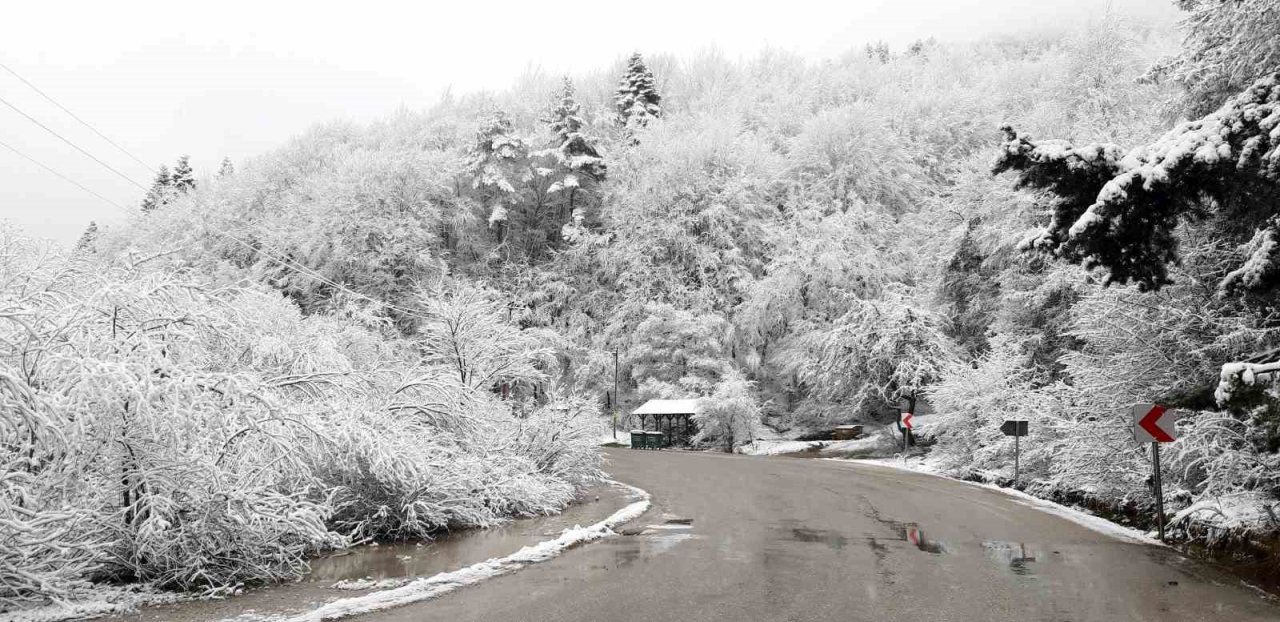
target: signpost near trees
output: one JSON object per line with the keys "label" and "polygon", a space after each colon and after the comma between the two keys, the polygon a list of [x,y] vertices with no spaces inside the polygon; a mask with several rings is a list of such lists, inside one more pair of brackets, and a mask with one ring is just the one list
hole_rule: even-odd
{"label": "signpost near trees", "polygon": [[903,439],[903,449],[904,455],[908,448],[908,438],[914,426],[913,423],[914,412],[902,412],[900,416],[900,428],[902,429]]}
{"label": "signpost near trees", "polygon": [[1015,439],[1015,471],[1013,481],[1015,488],[1018,480],[1020,467],[1020,437],[1028,434],[1028,422],[1025,420],[1005,420],[1000,428],[1001,432],[1006,436],[1013,436]]}
{"label": "signpost near trees", "polygon": [[1153,481],[1155,492],[1157,515],[1157,529],[1159,538],[1162,542],[1165,538],[1164,527],[1163,495],[1159,451],[1160,444],[1176,440],[1176,431],[1175,424],[1179,413],[1162,405],[1147,403],[1139,403],[1132,406],[1133,422],[1133,433],[1136,441],[1151,444],[1153,467]]}

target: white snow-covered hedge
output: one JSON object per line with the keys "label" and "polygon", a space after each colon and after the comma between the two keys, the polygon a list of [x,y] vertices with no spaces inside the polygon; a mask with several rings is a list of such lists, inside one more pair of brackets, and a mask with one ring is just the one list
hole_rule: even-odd
{"label": "white snow-covered hedge", "polygon": [[245,582],[291,578],[305,571],[307,555],[359,539],[421,537],[442,529],[490,525],[516,515],[554,512],[569,502],[578,486],[599,476],[591,403],[555,393],[547,406],[515,409],[486,390],[460,383],[445,369],[423,362],[420,347],[332,315],[303,316],[292,302],[260,286],[215,286],[142,257],[108,261],[88,256],[64,257],[9,230],[0,230],[0,611],[69,598],[88,581],[142,581],[169,588],[218,592]]}

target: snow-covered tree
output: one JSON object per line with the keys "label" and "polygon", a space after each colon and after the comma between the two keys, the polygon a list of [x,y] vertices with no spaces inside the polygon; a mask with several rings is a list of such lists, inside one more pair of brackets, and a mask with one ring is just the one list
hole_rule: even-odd
{"label": "snow-covered tree", "polygon": [[1162,62],[1152,69],[1153,77],[1169,77],[1189,92],[1191,114],[1201,115],[1211,112],[1225,100],[1280,67],[1280,14],[1273,0],[1240,0],[1229,2],[1217,0],[1177,0],[1178,5],[1187,13],[1181,25],[1184,34],[1183,47],[1177,56]]}
{"label": "snow-covered tree", "polygon": [[235,174],[235,170],[234,165],[229,157],[224,157],[217,173],[217,178],[225,178]]}
{"label": "snow-covered tree", "polygon": [[900,407],[912,413],[926,387],[940,378],[943,371],[955,358],[953,345],[943,332],[943,321],[933,313],[911,304],[905,294],[898,292],[879,300],[856,301],[848,312],[835,320],[829,330],[817,332],[808,338],[806,348],[788,353],[785,365],[819,398],[842,404],[845,411],[840,416],[845,420],[872,416],[886,408]]}
{"label": "snow-covered tree", "polygon": [[1019,185],[1046,191],[1053,214],[1047,229],[1026,241],[1025,247],[1048,251],[1089,267],[1105,268],[1107,282],[1134,282],[1149,290],[1168,284],[1168,265],[1178,259],[1176,229],[1180,222],[1211,215],[1223,223],[1222,233],[1244,242],[1245,261],[1223,277],[1218,286],[1225,292],[1267,289],[1275,284],[1276,234],[1280,224],[1269,212],[1269,197],[1280,182],[1280,143],[1273,134],[1280,114],[1280,78],[1279,74],[1263,78],[1204,118],[1181,124],[1153,143],[1126,152],[1115,144],[1093,144],[1077,148],[1058,140],[1034,142],[1006,127],[1003,147],[995,168],[996,172],[1017,171]]}
{"label": "snow-covered tree", "polygon": [[142,202],[141,209],[145,212],[149,212],[165,205],[171,200],[176,193],[172,176],[167,166],[161,165],[150,189]]}
{"label": "snow-covered tree", "polygon": [[[605,179],[606,167],[594,141],[586,132],[586,126],[581,116],[581,107],[576,99],[576,90],[571,79],[565,76],[557,102],[543,120],[548,126],[553,136],[552,145],[555,156],[560,165],[572,173],[585,175],[596,181]],[[564,181],[564,187],[569,188],[573,185]]]}
{"label": "snow-covered tree", "polygon": [[721,380],[710,395],[699,400],[699,411],[693,418],[699,428],[693,442],[711,442],[719,444],[727,451],[732,451],[735,447],[754,441],[760,431],[762,410],[755,395],[753,384],[737,371],[731,371]]}
{"label": "snow-covered tree", "polygon": [[710,394],[728,370],[726,359],[726,343],[729,330],[724,318],[712,313],[682,310],[669,304],[650,303],[645,309],[645,315],[630,337],[630,344],[623,354],[632,382],[648,397],[676,398],[693,397]]}
{"label": "snow-covered tree", "polygon": [[193,170],[190,165],[189,160],[189,156],[185,155],[179,157],[175,166],[172,177],[172,185],[175,190],[180,193],[185,193],[189,192],[195,188],[196,182]]}
{"label": "snow-covered tree", "polygon": [[428,319],[420,326],[420,346],[428,363],[448,370],[462,386],[475,390],[522,386],[531,388],[540,386],[548,380],[553,362],[550,350],[539,342],[536,331],[519,329],[507,316],[509,309],[479,290],[469,288],[454,292],[430,292],[423,295],[422,304]]}
{"label": "snow-covered tree", "polygon": [[98,226],[96,225],[96,221],[91,221],[77,242],[74,248],[76,252],[84,252],[91,253],[96,252],[96,245],[99,234]]}
{"label": "snow-covered tree", "polygon": [[581,117],[581,109],[576,99],[573,82],[565,76],[556,104],[543,119],[552,135],[551,147],[537,154],[554,162],[555,167],[554,180],[546,191],[551,194],[558,194],[564,197],[565,213],[560,216],[570,227],[583,219],[583,214],[574,211],[580,208],[580,195],[591,190],[605,179],[607,167],[596,146],[596,140],[587,135],[585,123]]}
{"label": "snow-covered tree", "polygon": [[651,121],[662,116],[661,97],[657,91],[653,73],[645,63],[641,54],[637,52],[629,58],[626,69],[615,92],[614,100],[617,123],[634,136],[636,132],[648,126]]}
{"label": "snow-covered tree", "polygon": [[[224,593],[245,582],[293,579],[305,572],[308,555],[368,538],[424,538],[443,529],[494,525],[513,516],[550,513],[573,501],[577,487],[599,477],[592,401],[580,395],[559,392],[517,421],[480,379],[542,376],[547,368],[533,369],[526,335],[497,320],[494,305],[484,300],[441,300],[434,320],[417,340],[425,361],[402,342],[341,317],[317,313],[306,316],[286,298],[248,280],[216,286],[163,254],[61,257],[55,248],[0,230],[0,434],[0,541],[0,609],[74,598],[89,579],[141,580],[162,587]],[[446,335],[436,330],[456,318],[470,329]],[[441,353],[446,350],[466,357],[461,369]],[[465,385],[456,370],[467,369]]]}

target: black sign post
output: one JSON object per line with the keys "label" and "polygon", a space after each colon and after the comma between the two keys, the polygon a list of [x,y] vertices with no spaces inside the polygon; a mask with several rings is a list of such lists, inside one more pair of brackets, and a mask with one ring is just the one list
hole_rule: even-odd
{"label": "black sign post", "polygon": [[1020,468],[1020,437],[1028,434],[1028,422],[1025,420],[1008,420],[1003,422],[1000,429],[1003,434],[1007,436],[1013,436],[1015,439],[1015,472],[1013,481],[1015,488],[1018,480]]}

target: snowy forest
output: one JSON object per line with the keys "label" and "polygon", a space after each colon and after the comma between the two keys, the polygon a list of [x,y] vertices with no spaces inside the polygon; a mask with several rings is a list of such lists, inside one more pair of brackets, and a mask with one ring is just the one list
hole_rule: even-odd
{"label": "snowy forest", "polygon": [[[703,398],[696,441],[708,449],[745,444],[766,431],[794,438],[848,422],[890,428],[902,409],[930,411],[919,448],[950,473],[993,482],[1009,479],[1012,442],[997,430],[1006,418],[1028,419],[1020,486],[1035,495],[1087,503],[1119,514],[1152,507],[1149,455],[1131,436],[1130,405],[1154,401],[1184,410],[1177,443],[1167,447],[1165,485],[1175,535],[1209,545],[1260,541],[1280,535],[1280,394],[1270,381],[1280,369],[1280,192],[1280,13],[1271,0],[1180,0],[1185,19],[1174,32],[1112,15],[1066,33],[991,37],[969,44],[924,39],[901,49],[858,43],[840,57],[817,63],[776,49],[737,61],[712,50],[685,58],[639,53],[572,77],[531,72],[507,90],[447,96],[429,110],[399,110],[372,124],[322,124],[275,150],[213,171],[193,171],[185,158],[165,170],[126,225],[91,226],[72,250],[0,230],[0,553],[0,609],[71,598],[90,581],[135,582],[212,594],[301,575],[309,555],[372,540],[413,538],[558,511],[584,486],[604,478],[599,442],[613,420],[648,398]],[[613,395],[616,352],[622,395]]]}

